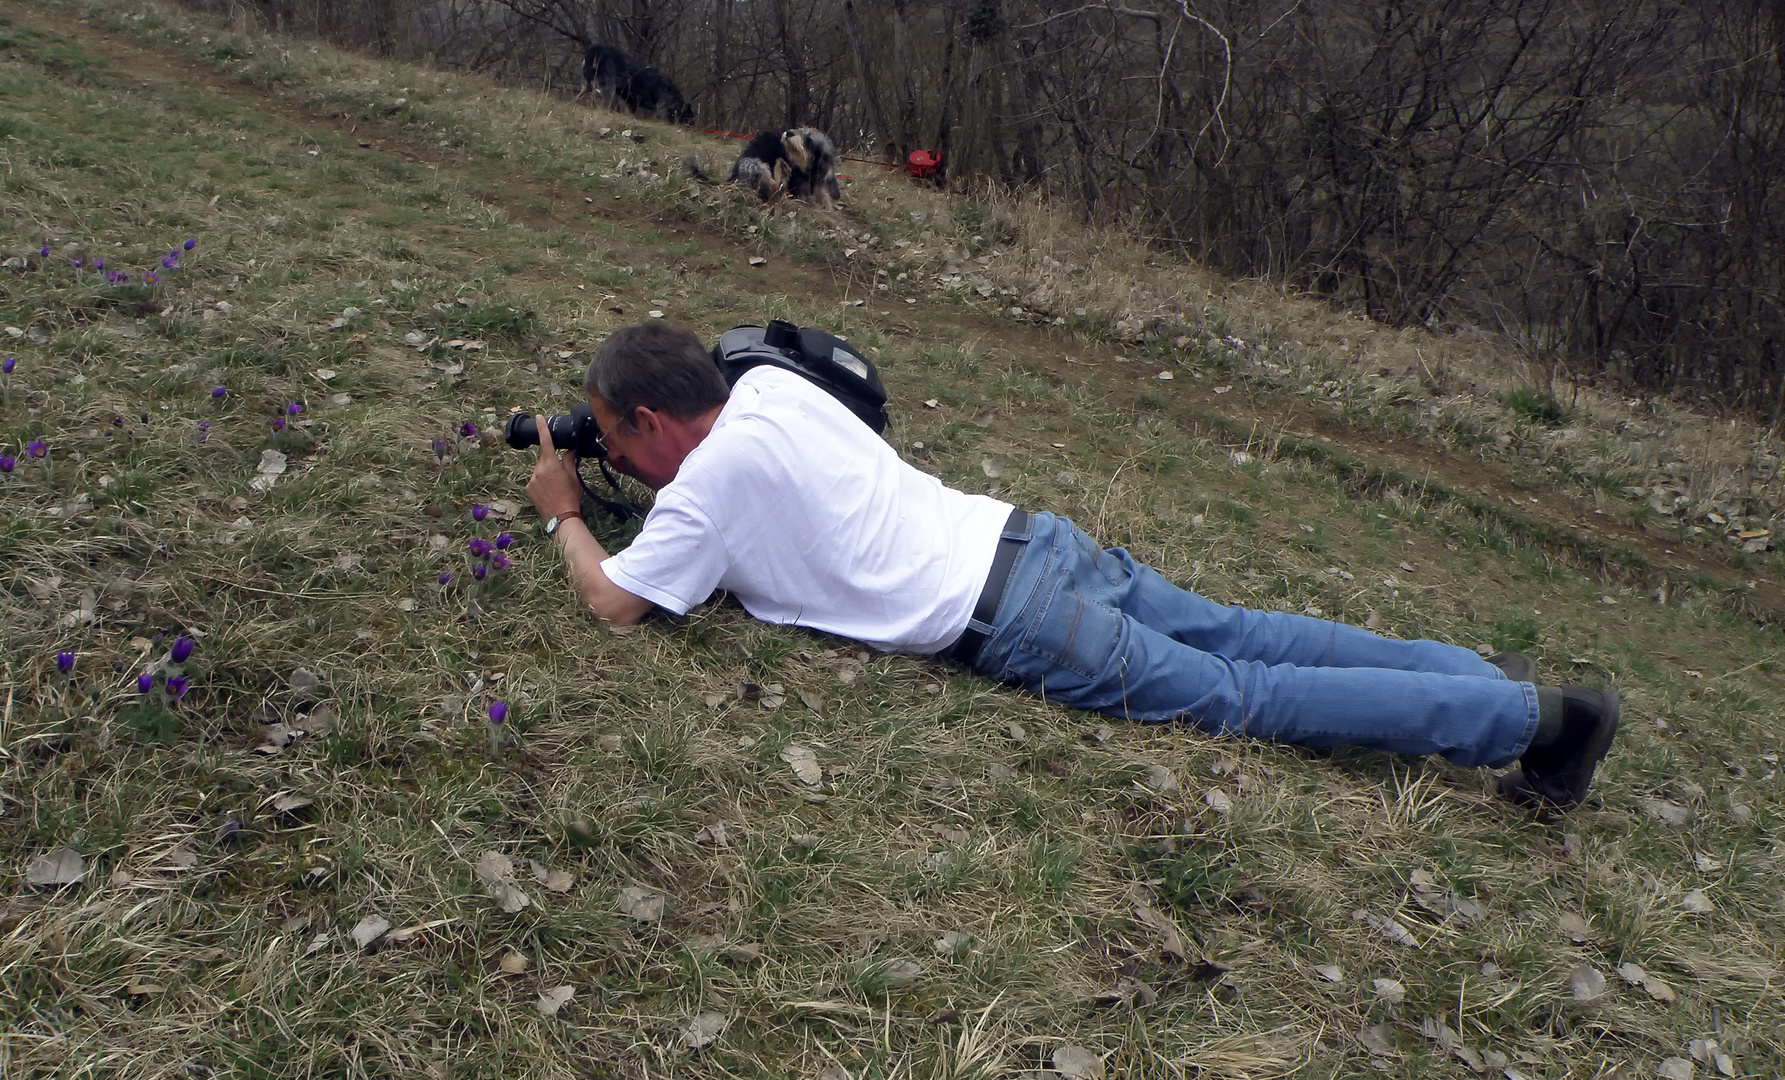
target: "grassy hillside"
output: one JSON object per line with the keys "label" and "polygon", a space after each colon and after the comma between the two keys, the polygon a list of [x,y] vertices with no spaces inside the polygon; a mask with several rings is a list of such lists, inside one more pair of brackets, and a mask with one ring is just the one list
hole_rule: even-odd
{"label": "grassy hillside", "polygon": [[[762,207],[680,175],[686,152],[721,167],[736,145],[436,71],[385,65],[148,4],[0,1],[0,348],[17,363],[0,381],[0,569],[0,1073],[9,1076],[1105,1077],[1775,1075],[1785,1073],[1780,747],[1782,575],[1769,533],[1781,503],[1778,443],[1738,422],[1592,392],[1562,393],[1480,339],[1384,328],[1252,285],[1221,282],[1017,199],[943,197],[872,164],[852,164],[842,211]],[[580,614],[520,489],[532,461],[493,438],[509,409],[560,411],[574,402],[588,351],[607,331],[660,312],[708,334],[771,315],[827,326],[870,350],[892,389],[899,451],[959,486],[1062,512],[1207,596],[1535,656],[1549,680],[1617,686],[1626,726],[1589,803],[1559,822],[1535,822],[1495,801],[1488,773],[1358,751],[1321,755],[1073,714],[936,663],[752,622],[732,604],[614,632]],[[467,548],[506,533],[500,570]]]}

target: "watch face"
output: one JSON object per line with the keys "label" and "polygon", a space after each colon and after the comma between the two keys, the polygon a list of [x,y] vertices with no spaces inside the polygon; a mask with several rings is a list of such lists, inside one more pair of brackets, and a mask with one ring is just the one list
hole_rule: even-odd
{"label": "watch face", "polygon": [[545,534],[552,535],[558,529],[561,519],[555,515],[545,523]]}

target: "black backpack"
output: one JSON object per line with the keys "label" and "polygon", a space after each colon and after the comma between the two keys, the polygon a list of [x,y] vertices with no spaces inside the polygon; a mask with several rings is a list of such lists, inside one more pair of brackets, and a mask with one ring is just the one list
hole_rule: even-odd
{"label": "black backpack", "polygon": [[831,394],[877,434],[883,433],[888,423],[886,392],[874,364],[841,338],[812,327],[800,327],[782,320],[771,320],[767,326],[743,325],[723,333],[711,354],[730,387],[748,370],[767,363],[798,374]]}

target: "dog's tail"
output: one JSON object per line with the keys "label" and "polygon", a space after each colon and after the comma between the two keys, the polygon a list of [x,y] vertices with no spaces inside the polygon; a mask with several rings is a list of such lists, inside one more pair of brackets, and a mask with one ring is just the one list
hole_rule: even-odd
{"label": "dog's tail", "polygon": [[685,169],[692,178],[701,182],[712,182],[711,178],[705,173],[697,156],[691,153],[684,161]]}

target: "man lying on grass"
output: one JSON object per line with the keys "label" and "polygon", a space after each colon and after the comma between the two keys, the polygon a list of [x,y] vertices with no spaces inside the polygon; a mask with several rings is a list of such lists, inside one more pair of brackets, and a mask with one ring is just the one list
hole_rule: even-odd
{"label": "man lying on grass", "polygon": [[1330,621],[1218,604],[1179,588],[1120,549],[1104,549],[1068,520],[955,490],[913,467],[833,397],[796,374],[764,364],[745,373],[731,391],[699,338],[683,327],[656,321],[623,328],[602,343],[590,365],[585,387],[611,463],[658,493],[641,531],[628,548],[610,556],[582,522],[575,456],[555,450],[545,418],[537,418],[541,455],[526,492],[560,544],[580,599],[597,616],[617,624],[635,624],[656,606],[682,615],[723,587],[757,618],[843,635],[882,650],[942,655],[1063,704],[1139,721],[1188,720],[1210,735],[1239,735],[1312,747],[1351,745],[1409,754],[1437,753],[1460,766],[1521,764],[1498,781],[1504,796],[1546,813],[1579,804],[1618,727],[1618,700],[1611,691],[1533,686],[1535,665],[1518,653],[1488,657],[1434,641],[1398,641]]}

